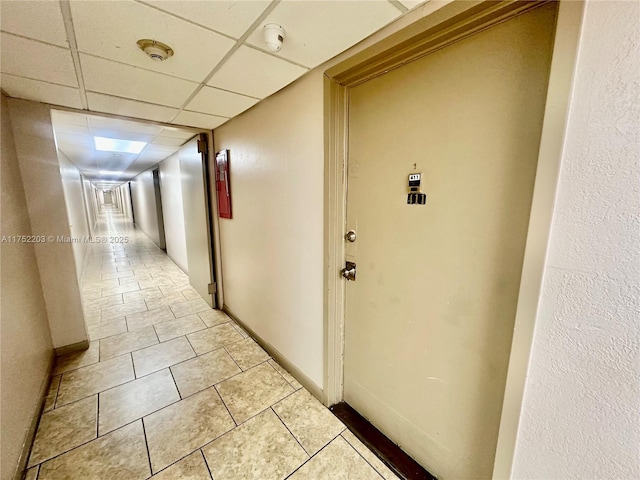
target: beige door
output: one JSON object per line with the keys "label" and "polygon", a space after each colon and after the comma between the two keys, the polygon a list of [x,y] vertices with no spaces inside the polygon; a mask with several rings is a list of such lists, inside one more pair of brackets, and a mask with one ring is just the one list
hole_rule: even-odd
{"label": "beige door", "polygon": [[[349,90],[349,135],[347,229],[356,231],[357,239],[347,245],[347,260],[357,263],[356,281],[346,283],[344,399],[426,468],[444,480],[491,478],[534,181],[555,23],[555,4],[546,4]],[[426,205],[407,205],[408,174],[421,173]]]}
{"label": "beige door", "polygon": [[210,306],[215,306],[213,296],[208,293],[208,286],[213,280],[213,275],[210,238],[209,237],[209,221],[208,202],[205,184],[205,167],[202,156],[198,151],[198,135],[180,148],[179,153],[185,229],[189,281],[192,286]]}

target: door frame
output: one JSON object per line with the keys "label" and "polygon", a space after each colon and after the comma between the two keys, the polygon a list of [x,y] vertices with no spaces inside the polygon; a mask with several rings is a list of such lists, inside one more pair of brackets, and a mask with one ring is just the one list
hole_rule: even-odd
{"label": "door frame", "polygon": [[[345,282],[339,273],[345,261],[345,245],[344,236],[346,223],[349,89],[366,81],[536,7],[548,0],[537,2],[505,0],[452,2],[374,45],[328,69],[324,76],[324,150],[325,154],[324,203],[324,367],[323,400],[327,406],[343,401],[344,332],[345,326]],[[549,239],[557,184],[562,154],[585,3],[581,0],[560,0],[536,175],[519,292],[493,475],[494,479],[510,479],[518,428]]]}

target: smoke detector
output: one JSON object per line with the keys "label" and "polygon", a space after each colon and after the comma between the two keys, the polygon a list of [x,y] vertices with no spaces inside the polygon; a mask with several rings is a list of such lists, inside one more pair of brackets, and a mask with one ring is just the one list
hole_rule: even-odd
{"label": "smoke detector", "polygon": [[157,62],[161,62],[171,57],[174,53],[173,49],[167,45],[161,42],[155,40],[147,39],[142,39],[137,41],[138,47],[153,60]]}
{"label": "smoke detector", "polygon": [[271,23],[265,25],[263,29],[263,35],[268,49],[272,52],[279,52],[282,48],[285,32],[281,26],[276,24]]}

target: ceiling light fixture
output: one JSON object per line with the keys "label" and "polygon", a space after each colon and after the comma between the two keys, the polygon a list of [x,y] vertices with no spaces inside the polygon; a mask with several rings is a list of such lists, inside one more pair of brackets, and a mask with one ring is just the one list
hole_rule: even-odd
{"label": "ceiling light fixture", "polygon": [[134,154],[139,154],[147,144],[146,142],[138,141],[131,141],[95,136],[94,138],[94,142],[96,150],[100,151],[129,153]]}
{"label": "ceiling light fixture", "polygon": [[137,41],[138,47],[153,60],[157,62],[161,62],[173,56],[174,52],[172,48],[165,44],[161,42],[155,40],[147,39],[141,39]]}
{"label": "ceiling light fixture", "polygon": [[272,52],[279,52],[281,49],[283,44],[285,33],[284,29],[279,25],[271,23],[265,25],[263,29],[263,35],[268,49]]}

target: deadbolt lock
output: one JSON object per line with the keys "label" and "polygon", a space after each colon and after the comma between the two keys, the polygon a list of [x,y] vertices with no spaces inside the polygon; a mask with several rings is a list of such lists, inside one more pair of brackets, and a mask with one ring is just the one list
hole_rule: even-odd
{"label": "deadbolt lock", "polygon": [[355,281],[356,279],[356,264],[352,262],[347,261],[345,266],[346,267],[341,270],[341,275],[348,281]]}

